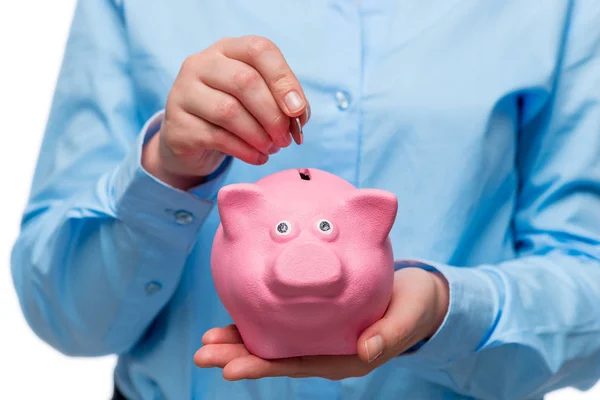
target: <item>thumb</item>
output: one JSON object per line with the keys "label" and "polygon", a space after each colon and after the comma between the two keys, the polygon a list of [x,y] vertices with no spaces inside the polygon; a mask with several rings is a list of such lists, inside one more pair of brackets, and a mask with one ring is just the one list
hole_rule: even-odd
{"label": "thumb", "polygon": [[447,313],[449,298],[447,282],[442,276],[414,268],[408,268],[395,272],[394,289],[388,308],[383,317],[365,330],[358,339],[357,346],[357,354],[362,361],[368,363],[378,360],[386,361],[400,354],[418,343],[423,339],[432,336],[441,324]]}
{"label": "thumb", "polygon": [[409,348],[418,343],[427,333],[423,323],[424,318],[422,305],[418,302],[400,295],[396,291],[392,296],[390,303],[383,317],[365,330],[358,339],[357,346],[357,353],[360,359],[366,363],[370,363],[376,360],[387,360],[392,358]]}
{"label": "thumb", "polygon": [[359,357],[363,362],[368,363],[378,360],[386,360],[396,356],[420,341],[417,330],[416,319],[409,318],[405,315],[393,315],[393,309],[391,306],[382,319],[378,321],[365,330],[358,339],[357,348],[357,353]]}

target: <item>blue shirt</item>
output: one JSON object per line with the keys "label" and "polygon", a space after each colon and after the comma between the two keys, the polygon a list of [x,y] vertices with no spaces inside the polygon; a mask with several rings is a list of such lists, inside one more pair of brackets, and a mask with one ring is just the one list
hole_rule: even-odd
{"label": "blue shirt", "polygon": [[[130,399],[497,399],[540,398],[547,392],[567,385],[588,389],[600,376],[600,33],[600,2],[593,0],[557,0],[552,2],[439,0],[378,1],[320,0],[298,2],[173,0],[169,1],[86,0],[77,6],[30,196],[12,258],[13,277],[25,317],[38,336],[63,353],[76,356],[120,355],[115,375],[118,386]],[[218,188],[234,182],[253,182],[280,169],[313,167],[332,172],[359,187],[383,188],[397,195],[400,209],[390,236],[398,268],[413,265],[442,272],[450,283],[450,308],[441,328],[419,350],[396,358],[365,377],[338,381],[278,378],[230,383],[223,380],[219,369],[198,369],[192,359],[206,330],[232,322],[215,293],[209,267],[211,243],[220,219],[214,203]],[[303,86],[313,110],[303,145],[286,148],[258,168],[234,159],[205,184],[188,192],[176,190],[148,175],[140,165],[140,152],[145,140],[157,131],[166,98],[183,59],[225,36],[262,35],[276,42]]]}

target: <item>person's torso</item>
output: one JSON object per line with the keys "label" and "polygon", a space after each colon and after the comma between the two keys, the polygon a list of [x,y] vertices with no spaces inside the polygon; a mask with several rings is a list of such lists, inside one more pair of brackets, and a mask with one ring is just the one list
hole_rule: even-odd
{"label": "person's torso", "polygon": [[[465,267],[511,259],[514,255],[511,220],[518,189],[517,155],[520,123],[535,116],[550,94],[567,16],[568,0],[548,2],[449,0],[406,1],[346,0],[289,2],[225,0],[219,1],[187,0],[156,1],[120,0],[131,51],[132,75],[138,95],[140,117],[147,119],[163,106],[183,59],[225,36],[260,35],[271,39],[281,50],[300,81],[311,105],[312,116],[305,129],[305,144],[284,149],[263,166],[254,167],[235,160],[225,183],[252,182],[281,169],[308,167],[330,171],[357,186],[389,190],[399,198],[398,216],[390,235],[395,258],[421,258]],[[205,330],[232,322],[215,293],[210,271],[211,244],[219,222],[216,206],[202,227],[175,294],[135,349],[120,359],[116,380],[126,394],[145,399],[456,399],[463,398],[390,362],[365,377],[336,382],[318,379],[269,379],[231,383],[223,380],[219,369],[198,369],[191,360]]]}

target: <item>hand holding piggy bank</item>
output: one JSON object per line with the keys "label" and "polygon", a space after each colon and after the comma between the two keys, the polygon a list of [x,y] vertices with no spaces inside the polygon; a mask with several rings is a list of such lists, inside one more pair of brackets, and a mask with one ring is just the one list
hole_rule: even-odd
{"label": "hand holding piggy bank", "polygon": [[254,184],[235,184],[224,187],[218,194],[218,208],[221,220],[212,249],[212,274],[218,295],[236,324],[247,350],[259,357],[269,359],[311,355],[343,355],[356,353],[356,342],[362,331],[383,316],[391,298],[394,275],[393,253],[388,236],[397,214],[397,199],[392,193],[374,189],[358,189],[346,181],[329,173],[314,169],[282,171],[264,178]]}

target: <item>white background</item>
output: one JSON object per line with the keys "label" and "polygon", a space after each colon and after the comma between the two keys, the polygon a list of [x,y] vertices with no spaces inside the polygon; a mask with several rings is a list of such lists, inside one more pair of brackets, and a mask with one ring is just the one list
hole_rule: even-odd
{"label": "white background", "polygon": [[[28,195],[29,187],[47,116],[76,0],[49,1],[45,0],[3,0],[0,4],[0,375],[0,399],[13,400],[53,399],[94,400],[109,399],[112,391],[112,379],[113,357],[89,359],[68,358],[55,351],[38,339],[30,330],[22,317],[12,283],[9,261],[11,247],[18,233],[19,219]],[[566,389],[547,396],[547,400],[600,400],[600,385],[586,393]]]}

